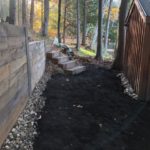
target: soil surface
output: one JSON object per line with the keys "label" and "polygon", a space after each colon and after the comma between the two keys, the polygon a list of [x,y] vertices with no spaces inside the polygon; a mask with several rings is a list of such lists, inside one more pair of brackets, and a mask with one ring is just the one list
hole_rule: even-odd
{"label": "soil surface", "polygon": [[125,94],[119,78],[116,77],[117,73],[111,70],[101,69],[93,65],[89,65],[86,72],[75,76],[58,74],[53,76],[51,80],[48,82],[47,87],[43,95],[46,97],[46,105],[42,113],[42,118],[38,121],[38,125],[39,135],[35,140],[34,149],[37,150],[150,150],[150,105],[146,103],[139,100],[134,100]]}

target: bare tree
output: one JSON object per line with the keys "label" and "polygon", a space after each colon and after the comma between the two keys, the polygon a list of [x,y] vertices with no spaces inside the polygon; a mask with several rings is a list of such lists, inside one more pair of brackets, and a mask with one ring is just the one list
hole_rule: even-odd
{"label": "bare tree", "polygon": [[9,0],[9,23],[11,24],[15,24],[16,22],[16,0]]}
{"label": "bare tree", "polygon": [[110,23],[111,12],[112,4],[113,0],[110,0],[109,3],[108,13],[107,18],[106,26],[105,39],[105,44],[104,42],[105,46],[106,51],[107,50],[108,42],[109,33]]}
{"label": "bare tree", "polygon": [[27,7],[26,0],[22,0],[22,21],[23,25],[25,25],[26,27],[27,23]]}
{"label": "bare tree", "polygon": [[87,22],[87,0],[84,0],[83,11],[83,28],[82,41],[82,45],[85,45],[86,43],[86,36]]}
{"label": "bare tree", "polygon": [[48,31],[49,17],[49,8],[50,10],[49,5],[49,0],[44,0],[44,17],[42,25],[42,35],[44,36],[48,36]]}
{"label": "bare tree", "polygon": [[77,0],[77,44],[76,47],[78,51],[80,48],[80,0]]}
{"label": "bare tree", "polygon": [[33,29],[33,25],[34,17],[34,1],[36,0],[31,0],[31,5],[30,18],[30,25],[31,29]]}
{"label": "bare tree", "polygon": [[103,7],[103,0],[98,0],[98,31],[97,46],[96,59],[102,60],[102,54],[101,56],[102,48],[102,27],[103,21],[102,21]]}
{"label": "bare tree", "polygon": [[61,43],[61,35],[60,31],[61,25],[61,5],[62,1],[60,0],[59,0],[58,5],[58,42]]}
{"label": "bare tree", "polygon": [[67,0],[65,0],[64,7],[64,17],[63,30],[63,43],[65,43],[66,29],[66,24],[67,10]]}
{"label": "bare tree", "polygon": [[44,0],[41,0],[41,32],[42,30],[44,18]]}
{"label": "bare tree", "polygon": [[113,69],[122,70],[123,57],[125,42],[125,29],[124,25],[127,12],[127,11],[129,0],[122,0],[121,2],[119,16],[119,36],[118,41],[119,39],[118,43],[118,47],[116,53],[116,57],[113,65]]}
{"label": "bare tree", "polygon": [[[98,21],[97,23],[94,30],[93,38],[91,44],[91,48],[94,50],[96,50],[96,46],[95,46],[97,42],[98,32]],[[103,11],[104,9],[105,8],[108,1],[109,0],[104,0],[103,5]],[[102,15],[102,20],[104,17],[104,12]]]}

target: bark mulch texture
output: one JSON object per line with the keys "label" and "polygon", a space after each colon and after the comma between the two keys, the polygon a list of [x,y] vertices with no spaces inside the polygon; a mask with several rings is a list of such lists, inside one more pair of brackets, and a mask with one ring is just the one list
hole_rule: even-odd
{"label": "bark mulch texture", "polygon": [[47,87],[43,95],[46,97],[46,105],[42,113],[42,118],[38,121],[38,126],[39,136],[35,139],[34,148],[36,150],[150,150],[150,105],[144,102],[134,100],[128,96],[124,94],[124,90],[119,79],[116,77],[117,73],[111,70],[101,69],[93,65],[87,66],[87,71],[79,75],[75,76],[58,74],[53,76],[51,80],[48,82]]}

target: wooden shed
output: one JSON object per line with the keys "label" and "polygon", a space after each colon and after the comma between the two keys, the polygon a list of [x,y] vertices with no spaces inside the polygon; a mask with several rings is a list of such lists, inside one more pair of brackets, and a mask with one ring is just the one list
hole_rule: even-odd
{"label": "wooden shed", "polygon": [[139,98],[139,99],[146,100],[150,100],[150,0],[133,0],[131,7],[126,20],[126,41],[124,53],[123,64],[123,70],[130,83],[132,87],[135,91]]}

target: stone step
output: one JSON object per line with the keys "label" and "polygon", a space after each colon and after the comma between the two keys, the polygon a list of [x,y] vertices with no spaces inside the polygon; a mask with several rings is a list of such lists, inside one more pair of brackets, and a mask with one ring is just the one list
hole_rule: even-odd
{"label": "stone step", "polygon": [[61,52],[59,51],[49,51],[51,52],[47,52],[47,57],[51,59],[52,58],[54,58],[62,56]]}
{"label": "stone step", "polygon": [[60,64],[68,61],[69,59],[69,57],[67,56],[63,56],[59,57],[56,57],[52,58],[56,61],[56,63]]}
{"label": "stone step", "polygon": [[71,69],[75,67],[77,65],[76,60],[73,60],[65,62],[59,64],[59,66],[63,68],[64,70]]}
{"label": "stone step", "polygon": [[73,75],[78,74],[86,70],[86,67],[84,66],[79,65],[76,60],[69,60],[69,57],[61,52],[59,51],[49,51],[51,52],[47,52],[47,58],[51,60],[52,62],[60,66],[60,68],[61,66],[63,70],[67,72],[66,73],[72,74]]}
{"label": "stone step", "polygon": [[84,66],[77,66],[71,69],[67,69],[66,72],[73,75],[81,73],[86,70],[86,67]]}

